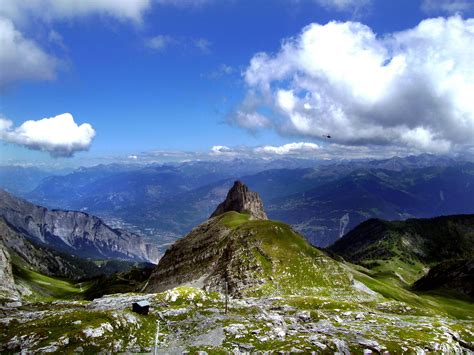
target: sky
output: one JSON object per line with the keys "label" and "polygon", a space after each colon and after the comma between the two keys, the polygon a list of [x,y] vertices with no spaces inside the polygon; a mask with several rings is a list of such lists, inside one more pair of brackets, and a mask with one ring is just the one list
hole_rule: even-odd
{"label": "sky", "polygon": [[0,164],[27,164],[80,165],[85,163],[174,157],[186,160],[190,157],[289,156],[331,159],[337,157],[373,157],[419,153],[452,154],[474,150],[474,0],[135,0],[80,0],[66,2],[59,0],[0,0]]}

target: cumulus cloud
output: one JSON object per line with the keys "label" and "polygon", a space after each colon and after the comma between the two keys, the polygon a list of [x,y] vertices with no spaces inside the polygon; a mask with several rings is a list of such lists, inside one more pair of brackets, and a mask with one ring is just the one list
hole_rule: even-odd
{"label": "cumulus cloud", "polygon": [[279,155],[299,154],[303,153],[307,153],[316,151],[320,148],[317,144],[305,142],[298,142],[296,143],[290,143],[279,146],[266,146],[255,148],[255,153],[267,153]]}
{"label": "cumulus cloud", "polygon": [[151,0],[72,0],[68,1],[60,0],[2,0],[2,5],[0,8],[0,14],[18,23],[25,23],[27,19],[32,17],[47,21],[59,19],[65,19],[93,14],[105,15],[125,20],[131,20],[135,22],[140,22],[143,14],[151,5]]}
{"label": "cumulus cloud", "polygon": [[59,62],[56,58],[48,54],[40,48],[36,42],[26,38],[18,31],[10,20],[0,17],[0,66],[1,70],[0,81],[0,88],[6,87],[20,80],[51,80],[55,78],[56,72]]}
{"label": "cumulus cloud", "polygon": [[[112,17],[120,20],[141,23],[144,12],[151,6],[151,0],[72,0],[68,1],[60,0],[2,0],[0,7],[0,67],[2,71],[0,78],[0,89],[19,81],[30,80],[50,80],[55,78],[60,61],[52,55],[47,53],[36,41],[26,38],[22,32],[34,21],[43,22],[49,22],[91,15],[99,15]],[[54,31],[50,31],[49,41],[64,48],[61,35]]]}
{"label": "cumulus cloud", "polygon": [[90,124],[84,123],[80,125],[76,124],[72,115],[68,113],[65,113],[54,117],[41,119],[36,121],[32,120],[27,121],[15,128],[12,127],[13,123],[6,119],[0,119],[0,139],[6,142],[17,144],[33,150],[38,150],[47,152],[54,157],[69,157],[73,156],[75,152],[88,150],[95,135],[95,131]]}
{"label": "cumulus cloud", "polygon": [[423,0],[422,3],[421,8],[424,12],[429,14],[436,13],[443,13],[452,14],[461,13],[474,9],[474,3],[470,0]]}
{"label": "cumulus cloud", "polygon": [[[471,96],[474,91],[474,19],[464,20],[458,16],[447,18],[426,19],[414,28],[380,37],[367,26],[357,22],[330,22],[326,25],[312,24],[304,28],[298,36],[284,40],[279,52],[274,55],[259,53],[252,58],[244,76],[248,89],[247,98],[230,114],[230,120],[246,128],[263,128],[272,127],[282,134],[304,136],[321,139],[322,135],[331,134],[334,143],[353,146],[364,145],[409,147],[419,151],[446,152],[456,145],[474,145],[474,101]],[[261,117],[262,107],[269,113]]]}

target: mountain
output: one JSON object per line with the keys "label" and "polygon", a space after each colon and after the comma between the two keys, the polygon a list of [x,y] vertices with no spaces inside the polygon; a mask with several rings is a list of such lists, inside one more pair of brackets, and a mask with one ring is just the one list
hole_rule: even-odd
{"label": "mountain", "polygon": [[86,211],[102,218],[111,226],[130,230],[146,236],[160,244],[162,251],[178,238],[187,233],[196,225],[206,220],[216,204],[222,201],[237,178],[255,191],[259,191],[269,217],[289,224],[316,246],[327,247],[359,223],[371,218],[397,219],[433,217],[438,215],[474,213],[473,205],[469,202],[474,199],[474,164],[449,158],[424,154],[417,156],[376,160],[339,161],[328,162],[280,160],[276,161],[248,160],[239,159],[228,161],[196,161],[172,164],[140,166],[106,165],[78,169],[72,174],[47,178],[28,196],[29,200],[48,207]]}
{"label": "mountain", "polygon": [[84,294],[99,297],[105,293],[115,292],[119,289],[132,291],[136,289],[141,274],[150,275],[148,271],[153,264],[140,263],[122,260],[90,260],[60,252],[32,241],[5,222],[3,218],[0,218],[0,303],[18,302],[49,298],[80,297]]}
{"label": "mountain", "polygon": [[[2,302],[2,318],[0,322],[0,353],[24,352],[97,353],[102,352],[149,353],[153,352],[168,353],[198,352],[221,353],[352,353],[463,353],[472,350],[474,304],[452,292],[448,293],[439,288],[433,291],[418,291],[384,275],[360,266],[344,262],[341,257],[330,258],[327,253],[312,246],[286,224],[256,217],[264,213],[260,198],[242,183],[234,183],[234,188],[227,193],[224,201],[211,217],[173,245],[154,269],[135,269],[107,277],[74,283],[33,273],[36,288],[42,285],[50,294],[49,298],[27,298],[28,304],[20,307],[14,302]],[[133,312],[133,303],[147,302],[153,310],[146,315]],[[9,269],[2,273],[9,279]],[[453,269],[450,276],[460,272]]]}
{"label": "mountain", "polygon": [[359,169],[303,192],[266,201],[267,212],[270,217],[290,224],[317,246],[329,246],[348,231],[367,219],[374,218],[397,220],[413,217],[422,218],[453,214],[474,213],[474,163],[460,163],[453,166],[443,167],[427,167],[397,171],[381,169]]}
{"label": "mountain", "polygon": [[429,270],[427,274],[415,282],[413,286],[414,290],[421,291],[435,291],[439,293],[455,293],[463,295],[470,299],[472,301],[474,301],[474,259],[455,259],[441,262]]}
{"label": "mountain", "polygon": [[[4,166],[0,166],[0,187],[16,195],[23,195],[29,193],[34,189],[46,178],[54,174],[36,167],[27,167],[11,165],[6,165]],[[58,171],[58,175],[64,171]]]}
{"label": "mountain", "polygon": [[287,225],[283,223],[267,220],[261,200],[257,193],[251,191],[238,180],[228,193],[226,198],[216,209],[209,219],[192,230],[189,234],[172,245],[157,265],[148,282],[145,292],[159,292],[181,285],[190,285],[210,290],[222,290],[227,282],[228,293],[238,296],[268,292],[277,289],[281,292],[293,292],[318,287],[350,288],[352,284],[352,276],[336,262],[311,245],[301,236],[296,233]]}
{"label": "mountain", "polygon": [[123,230],[109,228],[100,218],[81,212],[50,210],[46,208],[34,205],[24,200],[17,198],[3,190],[0,190],[0,215],[10,227],[26,236],[31,240],[39,244],[49,246],[54,249],[82,257],[101,259],[118,259],[155,262],[158,258],[158,252],[155,246],[146,242],[142,237]]}
{"label": "mountain", "polygon": [[446,261],[459,259],[474,260],[474,215],[455,215],[426,219],[409,219],[405,221],[386,221],[375,219],[371,219],[359,225],[331,246],[329,250],[349,261],[369,268],[379,274],[394,277],[406,285],[410,285],[424,275],[429,268]]}

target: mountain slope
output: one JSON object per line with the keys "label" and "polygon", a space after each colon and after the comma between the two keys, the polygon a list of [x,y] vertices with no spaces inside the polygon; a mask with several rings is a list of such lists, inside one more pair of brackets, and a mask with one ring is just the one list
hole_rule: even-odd
{"label": "mountain slope", "polygon": [[[226,282],[230,293],[237,296],[277,292],[293,294],[310,292],[322,288],[352,288],[352,277],[343,267],[314,247],[284,223],[266,220],[256,219],[264,213],[258,194],[252,193],[253,208],[243,208],[248,197],[249,192],[246,186],[236,182],[223,203],[217,207],[211,218],[194,229],[186,236],[171,246],[160,261],[150,278],[145,292],[158,292],[182,285],[190,285],[210,290],[223,290]],[[249,214],[238,213],[245,211]]]}
{"label": "mountain slope", "polygon": [[456,215],[426,219],[409,219],[405,221],[394,221],[390,222],[376,219],[372,219],[360,224],[331,246],[328,250],[341,256],[351,262],[371,268],[377,271],[381,274],[394,275],[406,284],[410,284],[422,276],[429,267],[446,260],[457,259],[474,259],[474,215]]}
{"label": "mountain slope", "polygon": [[146,243],[142,237],[123,230],[113,229],[108,226],[99,218],[80,212],[53,210],[31,204],[24,200],[15,197],[0,189],[0,216],[13,228],[35,242],[49,246],[57,250],[66,252],[83,257],[89,257],[97,259],[119,259],[155,262],[158,257],[157,249],[152,245]]}
{"label": "mountain slope", "polygon": [[459,294],[471,299],[471,301],[474,301],[474,259],[460,259],[456,260],[450,260],[441,262],[429,270],[428,274],[415,282],[412,289],[419,291],[435,291],[439,293],[444,293]]}

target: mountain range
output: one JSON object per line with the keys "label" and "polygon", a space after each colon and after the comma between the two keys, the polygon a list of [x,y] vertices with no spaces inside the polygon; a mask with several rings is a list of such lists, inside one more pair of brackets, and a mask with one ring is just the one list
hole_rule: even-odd
{"label": "mountain range", "polygon": [[0,190],[0,216],[9,227],[37,244],[51,247],[59,251],[85,258],[104,259],[118,259],[139,261],[156,262],[159,256],[158,251],[155,246],[145,241],[142,237],[124,230],[114,229],[105,224],[101,219],[83,212],[52,210],[32,204],[22,199],[17,198],[3,190]]}
{"label": "mountain range", "polygon": [[216,204],[223,200],[234,180],[239,179],[254,190],[259,191],[270,218],[289,223],[314,245],[326,247],[360,223],[371,218],[381,218],[390,220],[474,212],[471,202],[474,198],[474,164],[448,158],[426,155],[380,160],[349,161],[345,162],[301,161],[290,163],[286,160],[270,162],[237,160],[231,161],[192,162],[149,166],[107,165],[79,169],[68,175],[47,177],[32,191],[22,195],[31,201],[48,207],[86,211],[99,216],[114,227],[129,229],[153,239],[163,252],[172,243],[207,218]]}
{"label": "mountain range", "polygon": [[[56,277],[78,264],[66,258],[59,268],[45,269],[26,259],[37,260],[44,265],[54,265],[49,257],[61,257],[60,253],[30,240],[9,222],[0,223],[0,256],[1,298],[5,319],[0,322],[0,351],[121,352],[152,352],[154,347],[165,353],[205,351],[211,352],[256,351],[367,353],[429,352],[460,353],[474,349],[472,334],[474,314],[472,299],[474,238],[474,215],[460,215],[401,221],[367,220],[345,235],[328,249],[317,249],[288,224],[268,219],[261,196],[237,180],[223,200],[205,220],[172,245],[154,268],[138,268],[98,278],[74,280]],[[148,315],[131,313],[133,302],[153,307]],[[17,306],[26,301],[27,313]]]}

